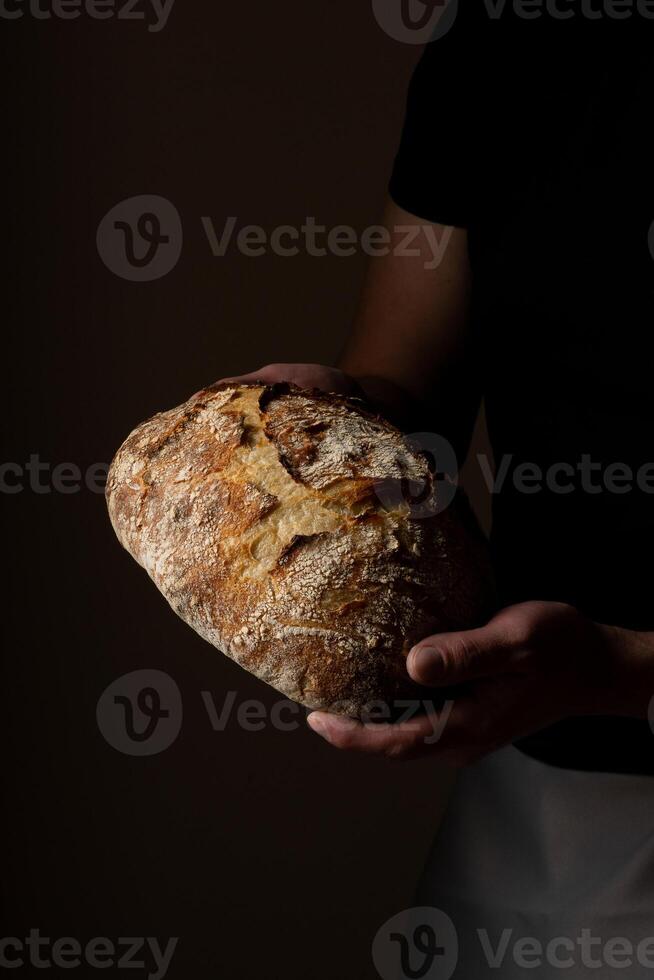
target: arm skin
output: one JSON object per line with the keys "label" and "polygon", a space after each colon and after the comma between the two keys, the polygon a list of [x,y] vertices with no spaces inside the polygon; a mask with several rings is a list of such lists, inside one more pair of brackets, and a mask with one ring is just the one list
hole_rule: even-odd
{"label": "arm skin", "polygon": [[[468,319],[471,281],[466,230],[427,223],[388,203],[383,221],[391,234],[392,244],[389,255],[371,260],[353,330],[339,361],[339,366],[358,381],[372,400],[378,402],[392,419],[409,431],[433,431],[434,427],[452,443],[460,460],[465,457],[481,399],[481,385],[474,359]],[[409,228],[414,239],[409,247],[419,254],[407,256],[402,253]],[[431,268],[435,241],[441,258],[436,268]]]}
{"label": "arm skin", "polygon": [[[553,602],[527,602],[501,610],[485,627],[460,633],[440,634],[423,639],[409,654],[406,668],[413,679],[436,689],[465,683],[465,694],[448,706],[436,742],[434,715],[416,717],[401,724],[364,724],[323,712],[312,712],[307,720],[311,728],[336,747],[397,758],[431,756],[453,765],[466,765],[500,747],[566,717],[603,714],[647,718],[650,700],[654,695],[654,636],[591,622],[571,606]],[[408,431],[436,430],[451,442],[461,461],[467,450],[480,400],[480,386],[468,321],[471,278],[465,230],[426,223],[389,203],[384,218],[395,245],[388,256],[372,259],[358,316],[337,368],[308,364],[272,364],[234,380],[287,381],[349,394],[364,393],[387,416]],[[411,227],[417,234],[410,247],[419,254],[396,254]],[[439,243],[440,264],[433,268],[434,242]]]}
{"label": "arm skin", "polygon": [[[315,364],[272,364],[233,380],[290,381],[305,387],[313,386],[349,394],[363,394],[388,417],[406,431],[433,431],[434,426],[452,443],[460,460],[465,456],[480,403],[480,383],[474,368],[468,326],[468,310],[471,278],[467,249],[466,230],[426,223],[389,202],[383,220],[393,239],[388,256],[372,258],[354,328],[335,369]],[[409,229],[415,238],[407,248],[418,254],[401,255]],[[442,258],[433,269],[435,250]]]}

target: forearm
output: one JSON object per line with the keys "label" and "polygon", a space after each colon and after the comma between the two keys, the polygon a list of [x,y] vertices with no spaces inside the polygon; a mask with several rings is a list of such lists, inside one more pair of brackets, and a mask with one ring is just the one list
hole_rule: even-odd
{"label": "forearm", "polygon": [[648,718],[650,703],[654,697],[654,633],[629,630],[610,626],[599,627],[612,651],[615,668],[612,682],[606,686],[606,703],[601,707],[609,714],[621,715],[639,718]]}
{"label": "forearm", "polygon": [[[353,330],[338,363],[341,369],[356,379],[370,400],[394,422],[409,431],[436,431],[453,442],[459,458],[464,454],[479,404],[479,385],[476,375],[469,326],[470,271],[467,248],[467,236],[464,230],[424,223],[390,203],[386,211],[385,222],[392,244],[388,254],[371,260]],[[404,254],[402,245],[408,228],[413,236],[411,254]],[[434,242],[440,243],[439,262],[433,267]]]}
{"label": "forearm", "polygon": [[418,422],[426,416],[426,406],[416,398],[408,391],[387,378],[376,376],[357,375],[347,370],[347,362],[339,360],[337,365],[355,380],[362,396],[371,406],[375,410],[405,432],[415,432],[420,426]]}
{"label": "forearm", "polygon": [[452,445],[460,464],[465,459],[481,398],[481,387],[473,364],[451,366],[449,377],[434,382],[432,390],[423,393],[416,390],[415,386],[404,386],[392,378],[392,369],[378,368],[378,373],[373,374],[374,366],[362,363],[352,364],[346,353],[337,360],[337,366],[356,382],[363,397],[379,412],[405,432],[436,432],[446,438]]}

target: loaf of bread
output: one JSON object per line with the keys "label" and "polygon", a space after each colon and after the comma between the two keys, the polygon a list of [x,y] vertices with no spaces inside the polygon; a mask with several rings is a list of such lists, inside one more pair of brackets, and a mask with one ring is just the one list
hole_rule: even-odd
{"label": "loaf of bread", "polygon": [[157,415],[134,430],[117,453],[106,482],[109,513],[119,541],[145,569],[178,615],[212,645],[285,695],[309,707],[360,717],[369,704],[416,696],[417,689],[408,678],[404,661],[413,643],[432,632],[475,626],[492,612],[493,592],[485,542],[458,496],[450,506],[430,517],[411,501],[433,497],[436,482],[424,454],[408,447],[402,433],[354,399],[284,384],[268,386],[228,383],[208,388],[179,407]]}

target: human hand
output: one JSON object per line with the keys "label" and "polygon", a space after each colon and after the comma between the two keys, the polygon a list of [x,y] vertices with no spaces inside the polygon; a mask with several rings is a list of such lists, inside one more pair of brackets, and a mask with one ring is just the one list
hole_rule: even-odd
{"label": "human hand", "polygon": [[319,364],[307,363],[273,363],[246,374],[220,379],[216,384],[228,382],[235,382],[247,384],[263,383],[268,384],[283,382],[290,382],[302,388],[316,388],[345,395],[361,397],[363,393],[356,381],[339,369]]}
{"label": "human hand", "polygon": [[651,634],[641,634],[593,623],[572,606],[554,602],[527,602],[502,609],[485,627],[464,632],[438,634],[425,638],[412,648],[407,659],[407,671],[415,682],[439,689],[462,685],[460,697],[447,701],[439,711],[417,714],[402,723],[363,723],[324,712],[314,712],[307,717],[310,727],[336,747],[395,758],[413,758],[428,755],[454,766],[466,765],[499,748],[562,719],[579,715],[604,714],[647,716],[647,705],[653,689],[643,684],[645,672],[651,675],[654,653]]}

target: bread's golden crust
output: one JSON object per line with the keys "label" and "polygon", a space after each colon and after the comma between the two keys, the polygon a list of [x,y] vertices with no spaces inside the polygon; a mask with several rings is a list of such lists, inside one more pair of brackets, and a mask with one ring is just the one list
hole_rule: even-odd
{"label": "bread's golden crust", "polygon": [[425,459],[406,445],[400,432],[358,403],[341,396],[283,386],[226,384],[207,389],[186,403],[145,422],[129,436],[112,463],[106,490],[110,516],[120,541],[150,575],[177,613],[206,639],[280,692],[310,707],[358,715],[373,701],[389,701],[418,694],[403,665],[411,645],[429,632],[472,626],[491,611],[492,595],[487,554],[479,535],[450,507],[434,518],[416,519],[402,500],[392,506],[378,491],[382,484],[408,482],[433,492],[432,475]]}

